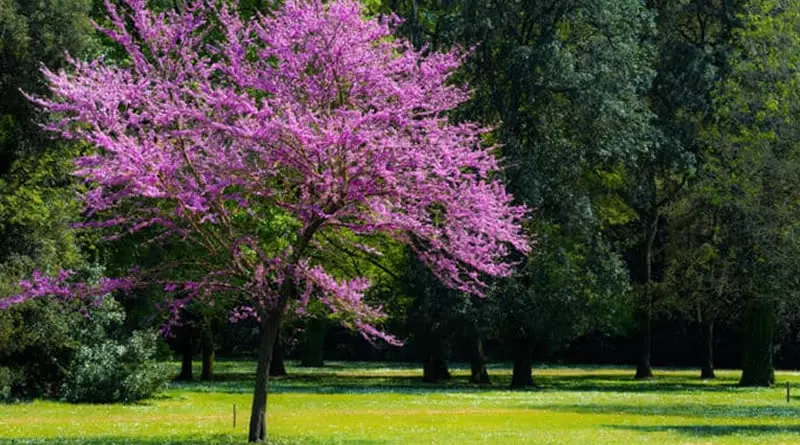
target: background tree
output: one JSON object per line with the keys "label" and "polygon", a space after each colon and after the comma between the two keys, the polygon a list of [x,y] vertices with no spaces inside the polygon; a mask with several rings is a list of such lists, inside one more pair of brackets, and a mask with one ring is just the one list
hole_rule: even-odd
{"label": "background tree", "polygon": [[89,18],[92,0],[46,0],[33,2],[18,0],[3,0],[0,4],[0,31],[3,37],[3,44],[0,48],[0,87],[4,95],[0,108],[0,175],[8,174],[15,160],[27,155],[39,153],[47,147],[52,147],[51,138],[39,129],[34,117],[36,108],[22,95],[22,90],[32,93],[42,93],[46,91],[46,84],[38,73],[41,65],[56,69],[63,67],[65,50],[80,57],[93,47],[93,31]]}
{"label": "background tree", "polygon": [[634,162],[627,164],[624,185],[618,188],[618,196],[633,215],[623,229],[616,232],[616,243],[625,254],[636,296],[637,341],[638,342],[636,378],[652,378],[651,350],[652,327],[656,308],[665,308],[665,302],[659,301],[665,272],[669,261],[666,250],[666,242],[672,231],[669,217],[669,205],[679,198],[697,168],[700,149],[699,133],[713,112],[710,95],[716,81],[723,75],[732,32],[737,24],[736,15],[742,1],[667,0],[647,2],[656,19],[656,32],[650,35],[657,57],[653,66],[657,74],[646,97],[654,115],[652,133],[648,142],[649,150]]}
{"label": "background tree", "polygon": [[511,387],[524,387],[533,385],[532,366],[534,360],[545,360],[555,352],[566,348],[569,342],[581,335],[594,331],[609,331],[620,325],[631,315],[625,308],[625,299],[628,294],[625,269],[618,259],[614,265],[614,256],[608,246],[587,246],[574,244],[559,238],[559,232],[549,233],[542,229],[538,231],[539,241],[524,270],[519,277],[497,286],[487,304],[493,307],[492,318],[503,343],[513,360]]}
{"label": "background tree", "polygon": [[34,107],[23,95],[22,90],[37,93],[47,90],[43,75],[37,75],[42,64],[55,70],[65,65],[64,51],[81,56],[94,49],[92,30],[88,16],[91,5],[90,0],[28,2],[12,0],[3,0],[0,4],[0,32],[3,36],[3,43],[0,47],[0,88],[5,93],[0,108],[0,292],[7,291],[9,286],[37,268],[54,273],[62,267],[72,268],[79,267],[83,260],[74,235],[69,229],[69,223],[75,219],[80,208],[74,197],[76,186],[69,178],[70,158],[80,153],[80,148],[55,142],[39,128]]}
{"label": "background tree", "polygon": [[799,65],[800,8],[792,2],[754,0],[747,3],[742,26],[735,34],[736,52],[731,61],[731,74],[717,89],[715,97],[720,116],[708,136],[709,152],[709,195],[726,205],[730,212],[724,221],[726,229],[735,235],[736,287],[743,297],[743,369],[741,384],[748,386],[773,384],[773,343],[778,316],[782,307],[796,298],[797,280],[796,274],[797,244],[796,237],[798,174],[798,127],[795,117],[798,113],[800,76]]}
{"label": "background tree", "polygon": [[668,255],[671,259],[667,272],[666,285],[669,291],[674,292],[674,301],[668,304],[685,312],[699,325],[701,332],[701,379],[715,379],[714,364],[714,327],[717,322],[735,319],[741,312],[741,300],[736,284],[736,238],[725,221],[736,216],[728,207],[729,201],[711,198],[717,196],[709,194],[702,178],[706,175],[702,174],[691,184],[691,189],[679,200],[672,205],[669,214],[672,225],[672,233],[668,246]]}
{"label": "background tree", "polygon": [[[434,47],[455,43],[476,48],[460,73],[476,89],[474,99],[460,109],[459,117],[480,120],[499,126],[495,135],[510,166],[505,173],[515,197],[536,209],[536,232],[548,237],[540,242],[539,254],[550,268],[545,275],[537,266],[526,269],[537,276],[516,278],[518,282],[499,288],[497,294],[510,299],[504,326],[510,336],[505,342],[517,344],[520,370],[530,368],[534,340],[527,331],[548,332],[548,327],[538,325],[545,317],[520,318],[527,314],[536,314],[539,307],[548,307],[550,314],[580,313],[575,301],[585,301],[626,287],[627,278],[620,274],[619,254],[610,248],[609,228],[629,223],[636,215],[616,193],[623,182],[624,166],[647,156],[652,138],[651,115],[644,97],[653,77],[651,66],[653,51],[648,41],[653,25],[649,12],[639,1],[527,1],[503,3],[469,1],[452,3],[403,2],[398,0],[387,5],[409,19],[403,29],[414,43],[429,43]],[[569,286],[567,291],[550,294],[569,275],[585,277],[601,275],[595,282],[610,285],[604,289],[593,289],[588,286]],[[530,377],[520,377],[520,384],[530,383]]]}
{"label": "background tree", "polygon": [[[43,65],[55,69],[65,66],[64,51],[83,56],[95,49],[93,31],[89,20],[90,0],[81,0],[28,2],[15,0],[1,0],[0,5],[0,90],[4,91],[0,105],[0,297],[13,293],[17,282],[37,269],[53,274],[63,268],[86,269],[87,257],[82,247],[92,246],[89,240],[80,240],[69,226],[79,216],[80,206],[75,196],[76,184],[69,178],[70,158],[82,152],[79,146],[55,142],[38,127],[35,107],[23,96],[21,89],[35,93],[46,92],[46,83],[38,69]],[[0,317],[1,346],[0,367],[9,367],[15,375],[12,390],[13,396],[57,395],[70,367],[69,363],[76,347],[74,339],[69,334],[69,316],[60,313],[56,305],[41,303],[14,309]]]}

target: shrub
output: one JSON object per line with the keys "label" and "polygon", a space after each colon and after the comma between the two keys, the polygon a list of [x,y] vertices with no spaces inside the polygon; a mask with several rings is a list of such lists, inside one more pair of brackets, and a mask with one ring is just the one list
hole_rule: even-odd
{"label": "shrub", "polygon": [[151,396],[165,385],[169,377],[169,370],[157,361],[159,340],[155,333],[140,331],[130,333],[125,326],[125,311],[115,299],[108,296],[100,306],[92,309],[88,317],[82,316],[75,307],[69,307],[59,302],[43,300],[32,301],[0,312],[0,401],[22,398],[45,397],[58,397],[73,402],[133,402]]}
{"label": "shrub", "polygon": [[77,347],[77,342],[73,334],[73,326],[83,318],[74,311],[66,310],[54,302],[41,300],[26,303],[0,312],[0,367],[8,369],[9,376],[5,382],[0,382],[0,387],[4,383],[10,385],[10,395],[5,397],[21,398],[56,396],[68,374],[71,362]]}
{"label": "shrub", "polygon": [[[75,403],[92,403],[133,402],[150,397],[166,386],[170,376],[169,368],[164,364],[157,361],[158,337],[154,332],[136,331],[128,337],[118,340],[107,338],[101,341],[84,343],[79,347],[74,360],[73,368],[62,389],[62,399]],[[106,313],[98,317],[101,325],[105,322],[121,322],[119,317]],[[96,331],[98,325],[93,325],[89,331]],[[113,326],[107,325],[103,329],[109,329]]]}
{"label": "shrub", "polygon": [[10,369],[6,367],[0,367],[0,401],[5,401],[9,400],[11,396],[12,382],[12,374]]}
{"label": "shrub", "polygon": [[123,382],[123,392],[121,400],[129,402],[150,398],[159,391],[164,389],[171,378],[171,371],[166,363],[157,361],[157,357],[159,341],[157,334],[150,332],[135,332],[132,336],[123,355],[123,363],[133,364],[126,369],[127,373]]}

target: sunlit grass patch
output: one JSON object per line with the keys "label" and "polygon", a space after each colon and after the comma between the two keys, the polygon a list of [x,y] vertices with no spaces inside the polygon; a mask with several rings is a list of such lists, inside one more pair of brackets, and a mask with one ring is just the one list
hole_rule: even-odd
{"label": "sunlit grass patch", "polygon": [[[289,368],[290,376],[274,380],[269,405],[269,429],[275,443],[348,444],[506,443],[533,444],[800,444],[800,398],[787,405],[783,386],[767,389],[737,388],[738,371],[720,371],[716,381],[700,381],[695,370],[658,370],[655,380],[633,381],[631,369],[607,367],[542,367],[536,371],[537,388],[523,391],[506,390],[511,374],[508,366],[494,366],[491,370],[493,386],[469,385],[467,366],[455,367],[453,380],[441,385],[422,384],[419,366],[366,363],[331,363],[323,368]],[[253,379],[254,364],[246,361],[224,361],[217,364],[219,380],[212,382],[173,383],[159,398],[135,405],[71,405],[47,400],[0,406],[0,443],[67,444],[220,444],[242,443],[245,437]],[[799,373],[778,373],[778,380],[800,385]],[[237,409],[237,425],[233,426],[233,405]]]}

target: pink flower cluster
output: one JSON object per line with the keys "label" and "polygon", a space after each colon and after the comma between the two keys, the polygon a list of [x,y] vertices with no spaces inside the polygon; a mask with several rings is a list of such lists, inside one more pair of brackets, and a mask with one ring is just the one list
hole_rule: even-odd
{"label": "pink flower cluster", "polygon": [[244,320],[252,319],[258,321],[262,320],[259,314],[253,307],[247,306],[239,306],[232,311],[229,320],[232,323],[237,323]]}
{"label": "pink flower cluster", "polygon": [[134,280],[130,278],[102,278],[95,283],[70,282],[69,279],[73,272],[68,271],[62,271],[55,277],[44,276],[36,270],[30,280],[24,280],[19,283],[19,293],[8,298],[0,299],[0,310],[8,308],[12,306],[26,301],[44,297],[53,297],[63,300],[78,300],[96,306],[102,302],[103,297],[117,290],[131,290],[135,284]]}

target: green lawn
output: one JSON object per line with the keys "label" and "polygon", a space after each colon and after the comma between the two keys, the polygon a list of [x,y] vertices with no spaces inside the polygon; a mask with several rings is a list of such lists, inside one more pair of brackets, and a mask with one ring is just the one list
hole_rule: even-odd
{"label": "green lawn", "polygon": [[[540,444],[800,444],[800,373],[778,372],[779,385],[771,389],[742,389],[735,387],[739,371],[721,371],[718,381],[702,382],[694,370],[658,370],[655,381],[638,382],[631,379],[632,369],[606,368],[551,368],[535,370],[539,389],[528,391],[505,390],[510,376],[507,366],[489,370],[496,384],[485,389],[466,384],[467,369],[456,369],[454,382],[443,385],[422,385],[419,368],[359,363],[332,363],[324,368],[304,369],[290,367],[291,376],[274,382],[269,405],[270,433],[276,443],[349,444],[461,444],[465,443]],[[150,444],[241,443],[246,435],[253,365],[245,362],[220,362],[217,369],[221,380],[213,383],[174,384],[158,399],[135,405],[73,405],[47,401],[0,406],[0,443]],[[787,380],[798,386],[798,398],[787,405],[783,384]],[[235,430],[231,422],[234,403],[240,415]]]}

